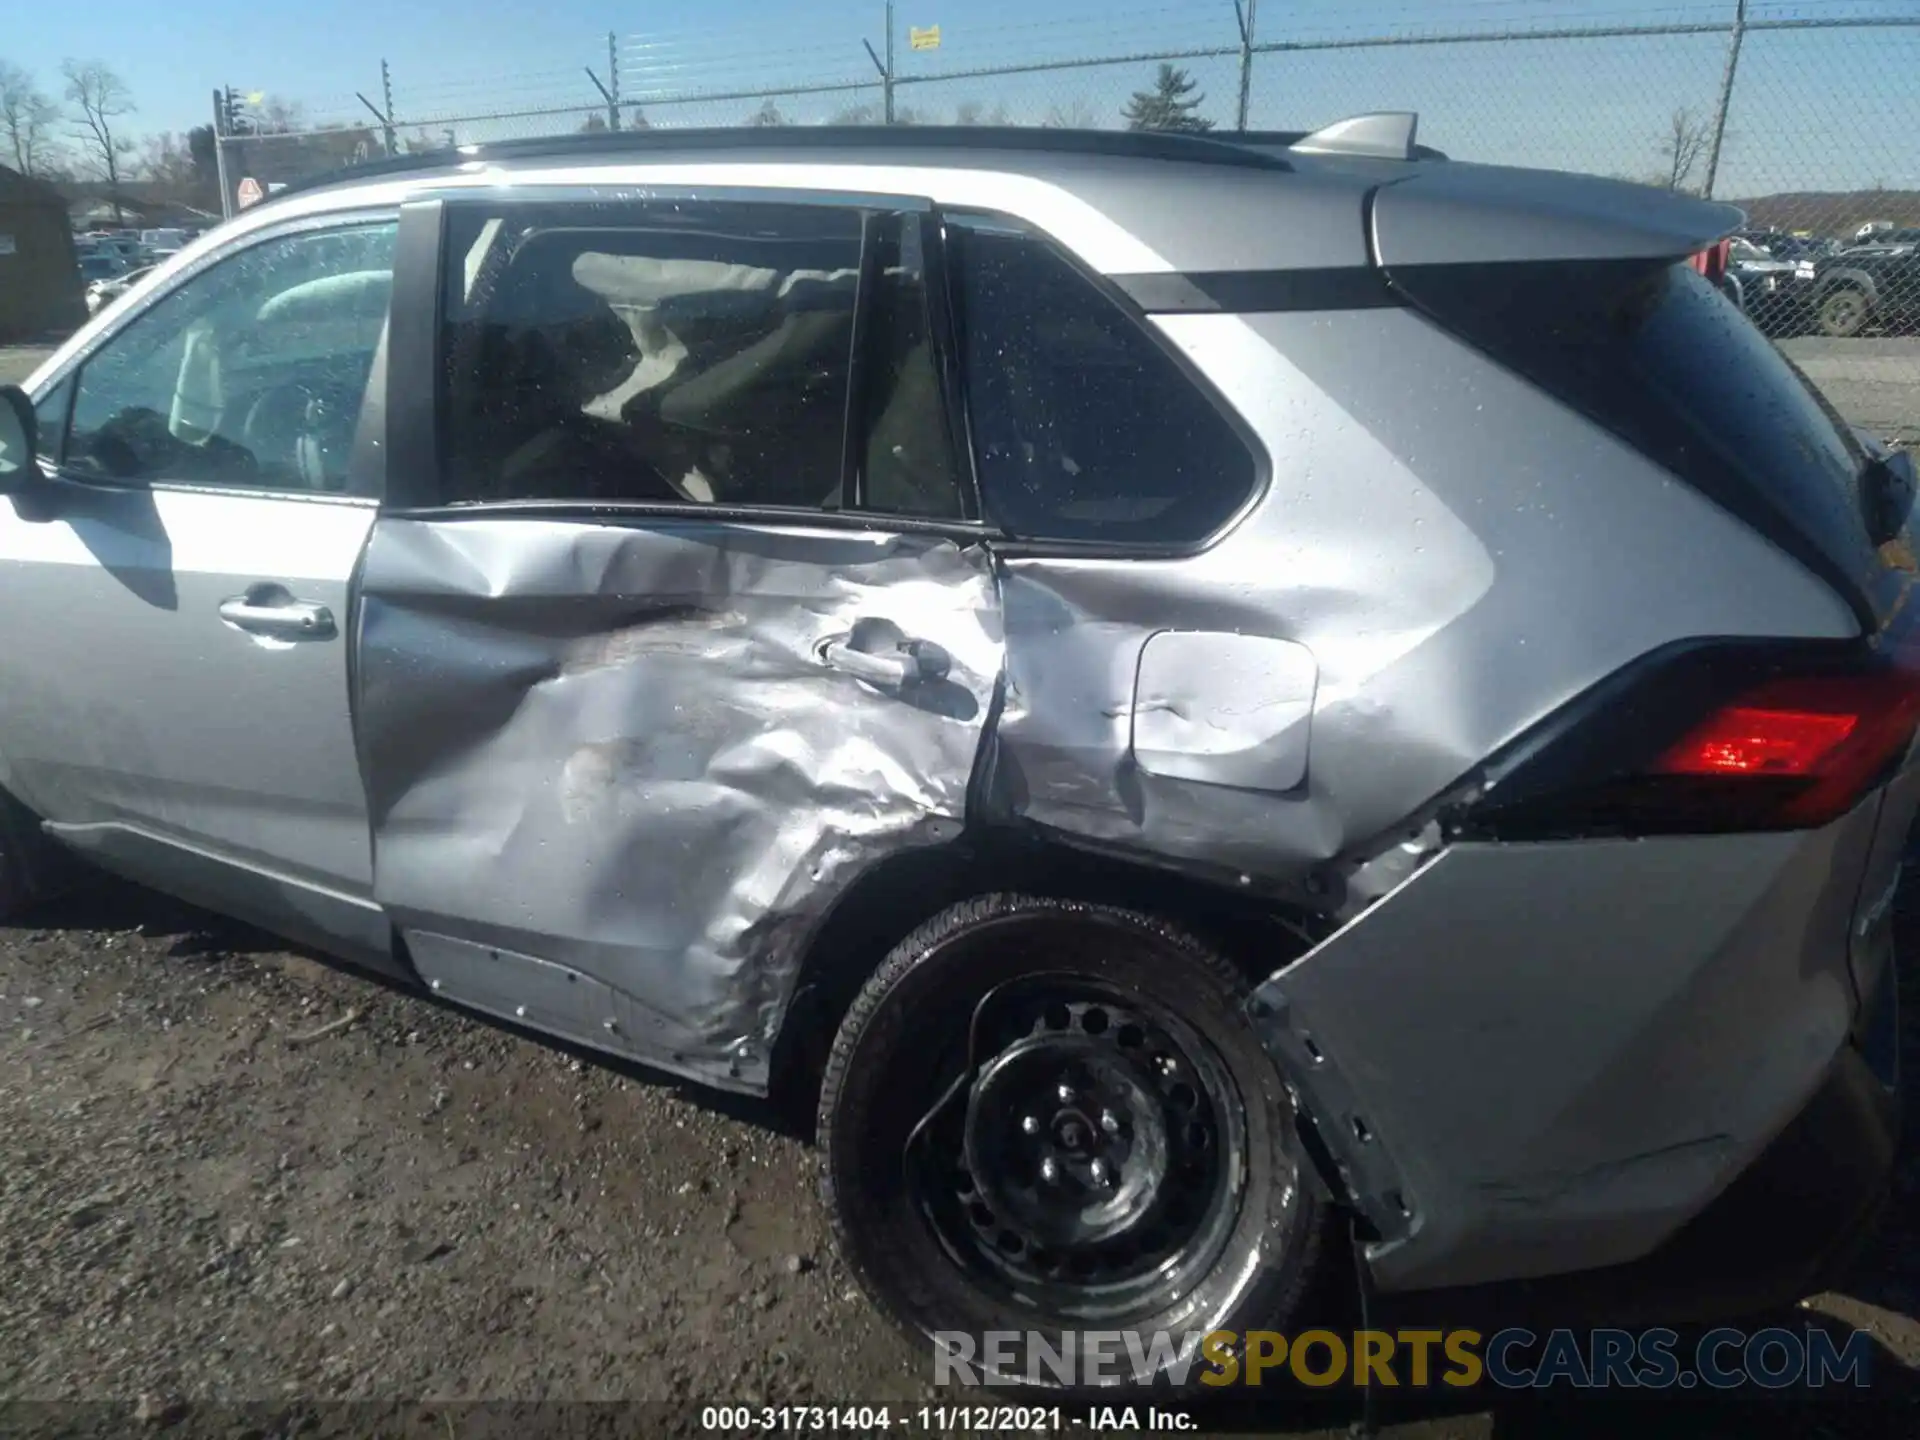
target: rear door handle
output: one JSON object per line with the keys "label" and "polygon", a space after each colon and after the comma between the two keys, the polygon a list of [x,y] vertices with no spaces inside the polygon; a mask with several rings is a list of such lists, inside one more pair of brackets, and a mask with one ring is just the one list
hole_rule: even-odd
{"label": "rear door handle", "polygon": [[250,634],[285,639],[327,639],[337,634],[333,616],[326,605],[295,600],[279,586],[253,586],[245,595],[221,601],[218,612],[222,620]]}
{"label": "rear door handle", "polygon": [[900,691],[913,682],[944,679],[949,672],[951,660],[942,648],[929,642],[912,640],[899,641],[892,650],[872,651],[856,648],[850,639],[828,641],[821,646],[820,655],[827,665],[885,690]]}
{"label": "rear door handle", "polygon": [[829,642],[823,649],[823,657],[829,666],[885,689],[899,689],[918,673],[917,666],[912,657],[902,652],[889,655],[871,654],[854,649],[846,642]]}

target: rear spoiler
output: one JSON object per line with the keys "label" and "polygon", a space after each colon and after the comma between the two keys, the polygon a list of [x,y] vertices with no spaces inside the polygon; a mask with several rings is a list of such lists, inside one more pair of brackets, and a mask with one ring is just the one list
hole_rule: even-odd
{"label": "rear spoiler", "polygon": [[1684,260],[1720,243],[1747,224],[1741,209],[1635,183],[1553,171],[1454,163],[1417,169],[1382,183],[1373,195],[1371,238],[1377,262],[1385,268],[1442,264],[1654,260]]}

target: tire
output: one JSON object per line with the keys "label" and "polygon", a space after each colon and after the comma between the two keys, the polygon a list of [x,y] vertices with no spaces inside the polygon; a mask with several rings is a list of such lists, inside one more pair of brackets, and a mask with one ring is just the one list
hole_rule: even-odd
{"label": "tire", "polygon": [[1817,316],[1822,332],[1829,336],[1843,338],[1857,335],[1866,325],[1870,316],[1870,305],[1865,293],[1853,286],[1842,286],[1831,291],[1820,300]]}
{"label": "tire", "polygon": [[[1119,1353],[1154,1353],[1154,1332],[1170,1332],[1174,1348],[1150,1382],[1197,1381],[1207,1362],[1191,1362],[1197,1340],[1211,1331],[1280,1328],[1298,1313],[1344,1252],[1331,1242],[1332,1213],[1309,1173],[1287,1088],[1242,1011],[1249,984],[1227,958],[1178,928],[1125,909],[994,894],[953,906],[901,941],[857,995],[838,1032],[823,1076],[818,1129],[826,1206],[840,1251],[869,1294],[910,1337],[995,1330],[1045,1334],[1057,1353],[1065,1331],[1137,1331],[1140,1340]],[[1067,1377],[1026,1355],[996,1379],[1059,1386]],[[1130,1384],[1126,1363],[1094,1380]]]}

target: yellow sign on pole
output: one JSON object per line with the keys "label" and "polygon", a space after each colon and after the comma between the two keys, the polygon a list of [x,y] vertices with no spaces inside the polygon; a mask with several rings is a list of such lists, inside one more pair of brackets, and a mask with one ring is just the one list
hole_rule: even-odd
{"label": "yellow sign on pole", "polygon": [[928,28],[909,27],[909,37],[910,49],[917,51],[930,51],[940,48],[941,40],[940,26],[936,25]]}

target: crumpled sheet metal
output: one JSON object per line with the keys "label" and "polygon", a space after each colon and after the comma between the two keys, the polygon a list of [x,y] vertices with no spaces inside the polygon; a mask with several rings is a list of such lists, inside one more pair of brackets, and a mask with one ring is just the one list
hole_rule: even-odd
{"label": "crumpled sheet metal", "polygon": [[[366,552],[357,716],[375,839],[375,894],[408,937],[421,972],[449,997],[737,1089],[764,1088],[769,1045],[791,994],[805,941],[844,890],[876,859],[957,836],[1002,659],[989,557],[944,539],[825,530],[787,531],[699,521],[615,525],[481,517],[443,521],[382,519]],[[891,695],[824,664],[819,648],[863,621],[885,620],[952,657],[947,680]],[[594,997],[537,1009],[543,993]]]}
{"label": "crumpled sheet metal", "polygon": [[1856,1000],[1846,955],[1859,875],[1877,826],[1877,800],[1816,833],[1659,837],[1578,844],[1467,844],[1451,847],[1356,921],[1272,976],[1256,993],[1256,1024],[1300,1093],[1359,1208],[1378,1232],[1366,1252],[1382,1291],[1431,1289],[1575,1273],[1643,1258],[1720,1193],[1807,1102],[1845,1041]]}

